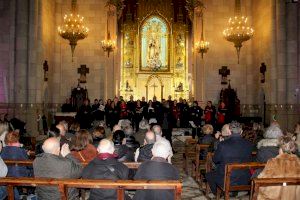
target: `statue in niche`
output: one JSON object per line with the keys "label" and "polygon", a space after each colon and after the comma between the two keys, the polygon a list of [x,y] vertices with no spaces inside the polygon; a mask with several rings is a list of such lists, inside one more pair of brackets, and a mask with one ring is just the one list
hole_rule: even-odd
{"label": "statue in niche", "polygon": [[176,37],[176,54],[181,55],[183,54],[184,50],[184,41],[183,37],[185,37],[181,34],[178,34]]}
{"label": "statue in niche", "polygon": [[161,18],[157,16],[153,16],[145,21],[142,26],[141,29],[141,65],[140,70],[149,70],[155,71],[166,70],[168,66],[168,59],[169,51],[168,44],[169,32],[168,27],[165,21]]}
{"label": "statue in niche", "polygon": [[160,66],[161,64],[161,62],[159,58],[160,48],[159,42],[158,38],[152,37],[149,42],[148,49],[147,63],[150,68],[155,69],[155,68]]}
{"label": "statue in niche", "polygon": [[177,92],[182,92],[183,90],[183,86],[182,82],[180,82],[176,89]]}
{"label": "statue in niche", "polygon": [[183,61],[181,57],[180,56],[177,60],[176,65],[177,68],[182,68],[183,66]]}
{"label": "statue in niche", "polygon": [[131,61],[131,57],[130,59],[129,57],[125,63],[125,67],[127,68],[131,68],[133,66]]}
{"label": "statue in niche", "polygon": [[126,86],[125,91],[132,91],[132,90],[131,86],[130,86],[128,81],[126,81]]}

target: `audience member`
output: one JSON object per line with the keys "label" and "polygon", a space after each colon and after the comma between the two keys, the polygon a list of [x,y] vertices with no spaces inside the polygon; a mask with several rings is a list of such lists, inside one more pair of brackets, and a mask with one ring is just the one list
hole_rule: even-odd
{"label": "audience member", "polygon": [[69,133],[74,134],[80,130],[80,124],[77,122],[73,122],[70,126],[68,134]]}
{"label": "audience member", "polygon": [[[82,166],[79,161],[72,156],[69,148],[68,144],[64,144],[60,149],[60,142],[55,138],[53,137],[46,140],[42,146],[44,153],[37,155],[33,163],[34,173],[35,177],[50,178],[79,178],[82,170]],[[38,199],[49,200],[60,199],[60,193],[57,187],[44,186],[40,186],[36,188],[36,192]],[[68,199],[78,199],[78,193],[77,189],[71,188],[68,191]]]}
{"label": "audience member", "polygon": [[213,126],[209,124],[205,124],[202,128],[202,133],[203,131],[204,137],[201,139],[199,139],[199,143],[204,144],[213,144],[215,140],[215,138],[213,136],[213,130],[214,132]]}
{"label": "audience member", "polygon": [[5,141],[5,137],[9,130],[9,123],[4,121],[0,121],[0,142],[1,142],[3,147],[4,147],[6,146]]}
{"label": "audience member", "polygon": [[100,141],[106,137],[105,134],[105,128],[102,126],[98,126],[100,127],[96,127],[93,131],[92,133],[93,141],[93,145],[97,148],[99,144]]}
{"label": "audience member", "polygon": [[125,128],[124,131],[126,139],[126,146],[133,149],[135,151],[140,145],[141,144],[137,141],[136,140],[134,136],[132,135],[134,135],[134,131],[132,127],[133,126],[129,126]]}
{"label": "audience member", "polygon": [[[7,160],[29,160],[26,150],[22,147],[23,145],[19,143],[19,133],[14,131],[12,131],[7,134],[5,138],[5,142],[6,146],[2,149],[1,155],[2,159]],[[29,168],[25,166],[11,165],[12,166],[8,166],[8,176],[15,177],[27,177],[31,175]]]}
{"label": "audience member", "polygon": [[171,150],[170,155],[168,158],[168,162],[171,163],[171,159],[173,156],[173,152],[172,147],[169,141],[163,137],[162,136],[162,131],[161,126],[157,125],[154,125],[151,130],[155,133],[156,137],[156,141],[163,141],[166,145],[171,146]]}
{"label": "audience member", "polygon": [[[7,166],[6,165],[0,155],[0,178],[5,177],[6,177],[8,170]],[[7,191],[6,186],[0,186],[0,198],[1,200],[6,198],[7,194]],[[0,142],[0,154],[2,149],[2,144]]]}
{"label": "audience member", "polygon": [[277,123],[273,124],[272,123],[270,127],[267,128],[264,134],[264,138],[266,138],[258,142],[257,146],[258,152],[257,150],[256,160],[259,162],[263,162],[263,163],[267,162],[270,158],[274,158],[275,157],[279,154],[278,139],[279,138],[284,135],[283,134],[282,131]]}
{"label": "audience member", "polygon": [[[170,145],[165,145],[165,141],[157,141],[153,146],[152,150],[153,158],[150,160],[143,162],[138,169],[134,178],[136,180],[179,180],[179,173],[177,169],[169,163],[167,161],[168,157],[170,157],[170,153],[172,149]],[[138,200],[162,200],[160,199],[167,200],[174,200],[174,192],[171,190],[137,190],[135,195],[133,199]]]}
{"label": "audience member", "polygon": [[225,126],[224,124],[222,128],[220,133],[219,131],[215,134],[215,138],[218,140],[215,140],[214,145],[214,150],[216,150],[218,146],[219,143],[227,139],[231,134],[230,130],[229,129],[229,124],[225,124]]}
{"label": "audience member", "polygon": [[[97,149],[99,153],[97,157],[88,164],[84,169],[82,174],[82,178],[91,179],[106,179],[113,180],[124,179],[128,179],[129,168],[123,164],[116,159],[116,155],[114,154],[115,148],[114,150],[114,145],[112,141],[105,139],[101,140]],[[102,189],[91,189],[90,193],[89,200],[113,200],[117,199],[117,194],[116,190]]]}
{"label": "audience member", "polygon": [[139,143],[139,144],[143,144],[144,142],[145,135],[146,133],[150,128],[149,123],[148,125],[148,120],[144,119],[142,119],[139,124],[139,129],[138,131],[134,133],[134,136]]}
{"label": "audience member", "polygon": [[[241,125],[237,122],[231,122],[229,125],[230,133],[231,133],[230,137],[222,142],[220,142],[215,152],[213,157],[213,161],[216,166],[215,170],[206,174],[206,178],[209,184],[211,190],[215,195],[217,191],[217,185],[222,186],[224,185],[224,181],[225,167],[226,164],[235,162],[236,163],[250,162],[251,160],[252,148],[253,150],[252,144],[248,141],[244,139],[240,136],[242,129]],[[231,185],[248,184],[250,179],[250,174],[248,170],[246,171],[241,171],[233,172],[231,179],[232,180]]]}
{"label": "audience member", "polygon": [[97,151],[95,147],[92,144],[93,140],[91,135],[90,134],[87,130],[79,130],[72,139],[71,142],[71,154],[77,159],[82,162],[89,162],[94,159],[97,155]]}
{"label": "audience member", "polygon": [[[214,147],[213,146],[215,141],[216,140],[214,136],[213,135],[213,130],[214,132],[213,126],[209,124],[205,124],[202,128],[202,133],[203,131],[204,136],[201,140],[200,137],[198,143],[201,144],[206,144],[210,145],[209,151],[210,150]],[[208,150],[204,150],[200,152],[200,158],[198,159],[202,160],[205,159],[207,154]]]}
{"label": "audience member", "polygon": [[144,141],[144,145],[137,149],[135,153],[135,161],[138,162],[143,162],[147,160],[151,160],[152,156],[152,150],[153,146],[156,141],[156,137],[154,133],[152,131],[148,131],[146,134]]}
{"label": "audience member", "polygon": [[69,145],[71,144],[71,140],[73,136],[72,134],[68,133],[68,125],[66,121],[60,121],[62,122],[58,122],[60,123],[56,125],[56,128],[58,128],[60,132],[59,140],[60,142],[61,147],[64,144],[69,144]]}
{"label": "audience member", "polygon": [[118,130],[114,132],[113,136],[113,140],[115,147],[115,152],[118,157],[118,161],[123,162],[129,162],[134,161],[134,150],[126,146],[126,141],[124,132],[122,130]]}
{"label": "audience member", "polygon": [[[294,154],[297,149],[295,142],[291,136],[282,136],[279,140],[279,154],[275,158],[271,158],[267,163],[264,169],[257,178],[285,178],[289,177],[300,178],[300,159]],[[300,186],[270,186],[268,187],[264,187],[259,189],[258,199],[280,199],[295,200],[299,199],[300,195]]]}

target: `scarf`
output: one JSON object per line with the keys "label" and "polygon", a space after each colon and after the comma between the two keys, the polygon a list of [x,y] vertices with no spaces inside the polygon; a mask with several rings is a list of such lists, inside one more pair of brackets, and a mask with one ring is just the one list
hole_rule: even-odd
{"label": "scarf", "polygon": [[101,160],[105,160],[111,158],[117,158],[117,155],[116,154],[104,153],[100,153],[100,155],[99,153],[97,157]]}

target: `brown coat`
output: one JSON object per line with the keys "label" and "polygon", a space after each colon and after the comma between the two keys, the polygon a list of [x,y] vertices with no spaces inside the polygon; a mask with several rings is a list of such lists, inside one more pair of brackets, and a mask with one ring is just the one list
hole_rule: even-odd
{"label": "brown coat", "polygon": [[[300,159],[296,155],[286,154],[281,154],[276,157],[269,160],[261,174],[257,178],[280,178],[295,177],[300,178]],[[270,186],[268,187],[260,188],[258,196],[258,200],[295,200],[299,199],[300,195],[300,186],[285,186],[287,187],[279,186]]]}
{"label": "brown coat", "polygon": [[97,155],[97,150],[92,144],[88,144],[86,148],[80,151],[72,151],[71,154],[77,159],[81,162],[89,162],[94,159]]}

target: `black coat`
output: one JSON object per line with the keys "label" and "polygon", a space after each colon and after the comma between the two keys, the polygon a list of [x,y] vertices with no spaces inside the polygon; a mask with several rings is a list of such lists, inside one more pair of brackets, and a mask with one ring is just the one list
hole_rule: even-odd
{"label": "black coat", "polygon": [[[179,178],[179,173],[177,169],[165,160],[161,158],[153,158],[152,160],[143,162],[138,169],[136,174],[134,178],[136,180],[178,180]],[[136,200],[173,200],[174,198],[174,192],[171,190],[137,190],[135,195],[133,199]]]}
{"label": "black coat", "polygon": [[[113,158],[109,158],[105,160],[101,160],[98,158],[96,158],[90,162],[84,169],[82,173],[82,178],[89,179],[104,179],[115,180],[124,179],[124,180],[128,179],[128,175],[129,171],[128,167],[123,164],[115,159]],[[89,200],[116,200],[117,198],[117,194],[116,190],[102,189],[91,189],[90,191],[90,195]],[[108,168],[111,168],[115,171],[113,172]]]}
{"label": "black coat", "polygon": [[154,144],[149,144],[145,145],[141,147],[140,147],[139,151],[139,155],[137,161],[139,162],[143,162],[149,160],[151,160],[152,156],[152,149]]}
{"label": "black coat", "polygon": [[[229,163],[236,163],[251,162],[252,160],[252,155],[253,145],[248,141],[244,139],[239,135],[237,134],[233,134],[226,140],[222,142],[220,142],[216,150],[213,158],[213,162],[216,164],[215,179],[218,183],[218,184],[223,185],[224,179],[225,169],[225,165]],[[250,180],[250,175],[249,170],[244,171],[246,170],[240,171],[241,170],[237,170],[232,173],[231,180],[231,184],[234,185],[247,184]]]}

